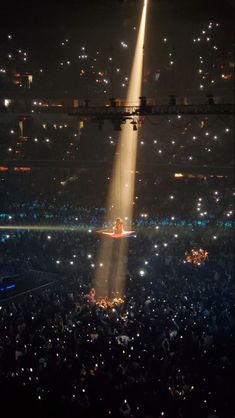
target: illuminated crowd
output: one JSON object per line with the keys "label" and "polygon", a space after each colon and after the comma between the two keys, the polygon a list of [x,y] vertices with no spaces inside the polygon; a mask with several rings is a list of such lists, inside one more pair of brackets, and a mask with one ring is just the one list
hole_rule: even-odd
{"label": "illuminated crowd", "polygon": [[[57,275],[54,284],[8,302],[2,303],[0,327],[1,337],[0,361],[1,379],[5,402],[9,404],[9,394],[16,396],[18,410],[25,414],[49,417],[53,403],[57,416],[112,417],[158,418],[162,416],[167,418],[209,417],[232,418],[232,350],[234,339],[233,295],[234,291],[233,270],[234,245],[232,236],[233,218],[232,211],[233,193],[229,179],[161,179],[160,185],[148,180],[149,193],[145,193],[146,199],[155,187],[158,200],[149,206],[140,189],[135,220],[136,235],[129,239],[128,264],[124,302],[114,305],[90,295],[95,269],[104,267],[96,259],[100,238],[96,231],[104,216],[104,206],[96,207],[99,188],[96,182],[96,194],[86,194],[86,199],[90,196],[89,204],[85,205],[84,196],[75,179],[52,189],[49,181],[40,183],[41,176],[26,173],[2,175],[1,194],[5,194],[5,203],[1,202],[1,225],[67,226],[69,230],[1,230],[1,245],[0,270],[2,274],[19,274],[38,271],[44,271],[44,283],[49,283],[48,273]],[[208,256],[200,265],[186,263],[186,257],[193,248],[207,250]],[[35,279],[28,282],[29,288],[36,285]],[[10,405],[9,413],[14,413],[14,404]],[[70,203],[65,199],[69,189]],[[71,230],[77,224],[78,230]]]}
{"label": "illuminated crowd", "polygon": [[[49,48],[53,49],[53,59],[48,55],[48,51],[38,46],[47,33],[32,37],[31,43],[22,38],[17,32],[6,33],[2,32],[0,36],[1,47],[0,62],[0,86],[3,91],[21,91],[29,89],[35,92],[36,96],[43,95],[48,91],[58,95],[58,91],[64,95],[80,90],[80,97],[89,98],[125,97],[129,75],[129,56],[136,34],[136,10],[126,9],[128,24],[123,27],[120,35],[120,27],[117,22],[123,17],[118,6],[115,13],[118,17],[115,22],[106,22],[107,28],[113,36],[112,44],[108,47],[106,39],[102,42],[102,32],[94,24],[94,36],[100,40],[98,48],[94,46],[94,41],[93,37],[85,42],[81,42],[87,29],[84,21],[79,14],[75,30],[67,28],[65,37],[56,27],[54,37],[47,40]],[[172,80],[178,79],[178,84],[173,87],[189,91],[190,95],[205,94],[208,90],[226,93],[231,99],[234,73],[233,40],[233,33],[232,22],[224,22],[222,15],[220,21],[210,21],[198,25],[196,30],[192,27],[187,28],[190,32],[190,36],[185,37],[184,32],[178,33],[176,41],[174,31],[176,27],[168,27],[168,35],[161,25],[157,24],[157,34],[154,27],[153,33],[148,35],[148,42],[153,42],[153,36],[157,49],[161,51],[161,56],[152,56],[145,69],[145,81],[147,91],[165,97],[166,85],[172,89]],[[190,70],[186,72],[185,53],[188,57],[187,66]]]}
{"label": "illuminated crowd", "polygon": [[[0,180],[0,193],[5,198],[1,201],[0,214],[0,225],[23,225],[32,224],[47,225],[45,224],[80,226],[80,225],[101,226],[104,219],[107,190],[109,183],[109,178],[104,176],[102,170],[92,173],[92,171],[70,175],[65,175],[57,170],[50,172],[46,169],[37,171],[23,173],[13,172],[2,173]],[[139,226],[164,225],[182,226],[203,225],[218,225],[223,224],[228,227],[232,227],[234,220],[234,198],[233,181],[231,177],[189,176],[176,177],[172,174],[162,174],[141,172],[137,174],[135,195],[133,203],[135,224]]]}
{"label": "illuminated crowd", "polygon": [[[113,157],[118,135],[111,123],[106,121],[101,131],[96,124],[84,119],[78,122],[76,118],[59,115],[49,115],[36,117],[26,116],[25,120],[11,113],[9,121],[0,124],[0,131],[1,139],[0,150],[2,159],[19,160],[45,160],[80,161],[86,164],[87,160],[91,160],[93,164],[100,163],[110,164]],[[192,117],[179,115],[170,117],[166,116],[159,119],[147,116],[142,118],[138,144],[138,161],[139,165],[150,164],[166,164],[191,166],[202,165],[230,166],[234,163],[233,154],[233,145],[234,125],[232,116],[226,116],[221,120],[220,116],[200,117],[196,116]]]}
{"label": "illuminated crowd", "polygon": [[[58,417],[73,416],[92,417],[184,417],[232,417],[233,406],[232,383],[232,348],[234,344],[234,327],[233,302],[234,284],[233,277],[233,237],[221,229],[217,236],[211,236],[211,231],[197,231],[193,238],[191,232],[182,233],[181,238],[166,229],[149,234],[141,233],[130,239],[128,258],[127,287],[123,303],[110,306],[104,303],[96,304],[96,296],[90,298],[96,251],[100,237],[93,233],[56,232],[30,232],[10,234],[10,238],[1,243],[1,267],[16,272],[19,267],[59,273],[59,280],[52,286],[1,305],[0,331],[1,335],[0,367],[5,401],[11,414],[16,406],[8,402],[11,395],[17,398],[17,411],[27,416],[49,417],[53,409]],[[200,266],[183,262],[185,251],[195,245],[208,248],[209,258]]]}

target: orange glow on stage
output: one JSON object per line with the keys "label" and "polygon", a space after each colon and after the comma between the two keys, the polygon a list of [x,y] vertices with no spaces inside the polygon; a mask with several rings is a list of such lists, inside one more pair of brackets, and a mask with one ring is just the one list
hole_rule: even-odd
{"label": "orange glow on stage", "polygon": [[112,232],[114,231],[108,230],[100,230],[96,232],[98,233],[105,236],[112,238],[118,239],[126,237],[128,237],[132,236],[135,232],[136,231],[123,231],[123,232],[119,234]]}

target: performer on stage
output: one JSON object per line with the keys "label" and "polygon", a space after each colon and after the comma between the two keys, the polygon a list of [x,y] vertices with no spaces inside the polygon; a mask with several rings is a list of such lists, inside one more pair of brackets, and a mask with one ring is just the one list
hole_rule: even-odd
{"label": "performer on stage", "polygon": [[123,220],[120,218],[116,218],[115,224],[113,228],[113,230],[115,235],[121,235],[123,232]]}
{"label": "performer on stage", "polygon": [[102,230],[98,230],[97,232],[103,235],[105,235],[111,238],[115,238],[130,237],[136,231],[131,230],[127,231],[124,230],[124,226],[123,221],[121,218],[116,218],[116,220],[114,226],[111,228],[113,229],[109,228]]}

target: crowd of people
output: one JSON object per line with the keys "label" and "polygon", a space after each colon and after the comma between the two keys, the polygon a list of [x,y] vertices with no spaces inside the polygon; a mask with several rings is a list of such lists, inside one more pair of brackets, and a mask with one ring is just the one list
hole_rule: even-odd
{"label": "crowd of people", "polygon": [[[110,178],[105,176],[100,172],[81,172],[71,175],[66,175],[55,170],[45,171],[40,170],[19,174],[14,172],[2,173],[0,181],[0,192],[4,197],[0,209],[0,225],[35,224],[64,224],[75,225],[86,224],[91,226],[101,224],[105,214],[106,199]],[[221,178],[205,176],[200,178],[190,178],[186,175],[177,179],[173,175],[155,174],[157,175],[141,173],[136,174],[136,187],[133,205],[135,222],[137,225],[172,224],[218,224],[222,222],[228,226],[233,224],[233,208],[234,192],[232,186],[232,179],[225,176]]]}
{"label": "crowd of people", "polygon": [[[39,268],[46,271],[63,271],[63,278],[50,287],[36,294],[32,292],[24,298],[6,303],[1,306],[0,329],[1,337],[0,360],[1,395],[10,417],[15,409],[26,416],[46,416],[119,417],[164,417],[168,418],[209,417],[232,418],[234,414],[232,365],[234,349],[234,313],[233,248],[232,237],[219,236],[215,238],[200,235],[192,241],[191,233],[178,238],[169,236],[169,232],[150,236],[142,234],[130,239],[124,303],[111,308],[104,308],[96,304],[96,297],[88,298],[94,272],[92,267],[99,238],[93,234],[55,233],[50,241],[44,232],[39,234],[33,233],[13,237],[0,247],[15,261],[25,261],[25,267]],[[209,257],[200,267],[184,262],[185,249],[197,246],[207,248]],[[7,261],[2,257],[1,268]],[[11,397],[18,400],[11,404]]]}
{"label": "crowd of people", "polygon": [[[0,150],[2,159],[35,160],[73,160],[87,162],[87,160],[94,162],[102,162],[108,165],[113,156],[118,135],[111,123],[103,120],[102,130],[98,129],[97,123],[92,123],[86,118],[81,118],[78,123],[77,118],[66,115],[68,110],[64,109],[64,113],[47,115],[39,112],[24,114],[18,113],[0,114],[1,118],[0,135],[1,139]],[[231,166],[233,162],[233,120],[231,116],[220,117],[211,115],[210,117],[180,115],[176,116],[162,116],[160,121],[155,117],[142,117],[141,126],[145,128],[140,130],[138,149],[138,164],[159,164],[185,165],[190,167],[196,165],[208,165],[212,163],[217,166]],[[205,98],[201,103],[207,103]],[[90,151],[95,149],[95,153]]]}
{"label": "crowd of people", "polygon": [[[228,180],[184,180],[180,183],[163,179],[156,184],[148,179],[148,184],[157,190],[156,196],[162,195],[161,203],[147,213],[141,200],[135,219],[136,234],[130,238],[127,259],[126,286],[122,304],[99,305],[95,292],[90,296],[96,269],[103,268],[98,263],[97,254],[101,238],[95,231],[105,214],[104,208],[93,205],[80,206],[76,194],[81,198],[76,182],[70,182],[70,204],[66,203],[66,193],[59,194],[56,186],[53,193],[49,182],[40,184],[30,173],[32,188],[27,188],[27,177],[4,175],[1,184],[1,193],[6,190],[4,202],[1,202],[1,226],[25,224],[35,226],[66,225],[68,230],[2,230],[0,244],[0,273],[11,274],[34,270],[49,273],[57,273],[52,285],[6,302],[2,301],[0,315],[0,365],[1,403],[11,417],[16,411],[25,416],[52,417],[79,416],[83,417],[182,418],[234,418],[232,363],[234,351],[234,301],[233,258],[234,248],[232,232],[233,220],[227,213],[231,212],[233,193]],[[190,249],[207,251],[207,258],[199,265],[186,263]],[[201,210],[209,212],[203,224],[198,224],[198,210],[191,210],[192,195]],[[168,181],[167,194],[163,192]],[[175,202],[182,202],[181,208]],[[78,230],[72,230],[76,223]]]}

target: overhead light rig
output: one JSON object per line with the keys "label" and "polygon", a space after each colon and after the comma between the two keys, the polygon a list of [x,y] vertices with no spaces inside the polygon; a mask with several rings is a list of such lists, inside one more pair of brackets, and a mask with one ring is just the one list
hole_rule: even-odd
{"label": "overhead light rig", "polygon": [[99,129],[101,129],[105,121],[110,121],[113,125],[115,130],[121,130],[121,125],[130,119],[134,130],[138,130],[138,118],[142,116],[185,115],[231,115],[235,114],[235,104],[217,103],[214,102],[214,96],[211,94],[207,94],[207,103],[197,104],[177,104],[175,95],[169,95],[170,99],[169,104],[163,105],[149,105],[146,96],[140,97],[140,101],[139,105],[118,105],[115,98],[110,98],[110,105],[102,106],[80,106],[72,108],[69,112],[69,116],[84,117],[88,117],[93,122],[98,124]]}

